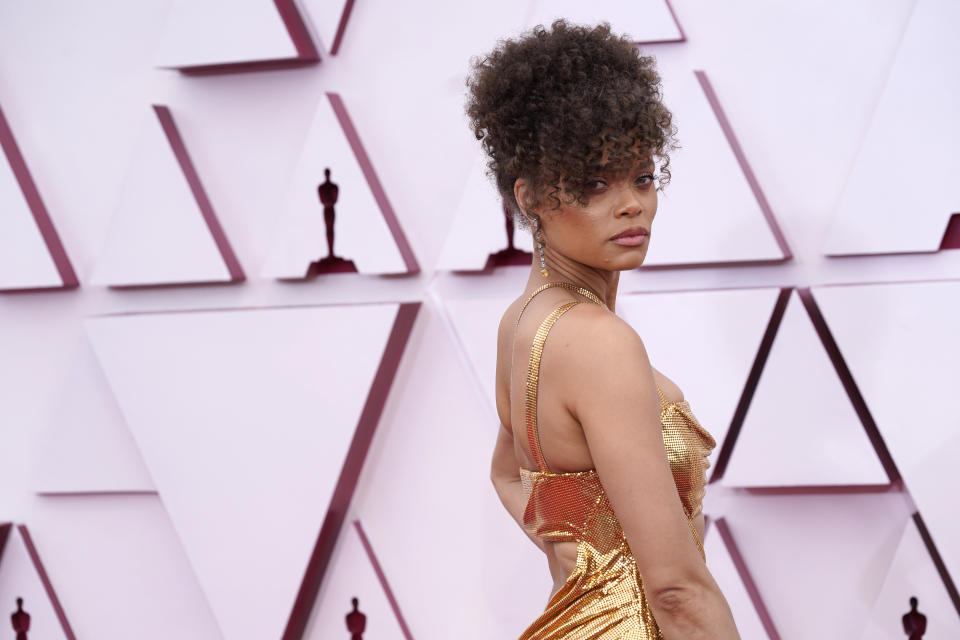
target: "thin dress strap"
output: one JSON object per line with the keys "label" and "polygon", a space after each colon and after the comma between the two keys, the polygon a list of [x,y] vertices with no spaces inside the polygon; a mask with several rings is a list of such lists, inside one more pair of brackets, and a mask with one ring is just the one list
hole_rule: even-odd
{"label": "thin dress strap", "polygon": [[[558,307],[542,321],[534,338],[531,348],[526,387],[525,419],[528,444],[538,471],[550,471],[542,453],[537,426],[537,401],[539,366],[546,337],[555,322],[561,315],[580,302],[572,301]],[[530,294],[522,305],[517,317],[516,326],[518,327],[523,312],[534,297],[549,287],[563,287],[577,292],[600,306],[607,307],[599,297],[588,289],[565,281],[554,281],[543,284]],[[511,389],[512,387],[512,369],[511,371]]]}
{"label": "thin dress strap", "polygon": [[661,411],[666,408],[669,403],[666,398],[658,384],[656,387],[660,402],[661,406]]}
{"label": "thin dress strap", "polygon": [[537,425],[537,404],[539,369],[544,344],[550,330],[558,318],[571,308],[581,303],[577,300],[563,304],[548,315],[540,325],[535,335],[531,349],[526,386],[526,404],[525,409],[528,444],[538,471],[550,471],[542,452]]}

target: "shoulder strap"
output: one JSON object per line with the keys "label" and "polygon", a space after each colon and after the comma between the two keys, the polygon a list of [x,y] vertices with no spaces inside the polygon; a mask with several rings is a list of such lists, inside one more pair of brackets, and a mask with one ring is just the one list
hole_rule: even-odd
{"label": "shoulder strap", "polygon": [[703,543],[697,530],[693,519],[688,517],[687,519],[688,523],[688,527],[702,559],[706,561],[704,548]]}
{"label": "shoulder strap", "polygon": [[588,289],[569,282],[561,281],[551,281],[540,286],[530,294],[524,302],[517,316],[516,323],[518,327],[522,315],[527,306],[536,295],[549,288],[554,287],[563,287],[575,291],[588,298],[596,304],[607,308],[607,305],[594,293]]}
{"label": "shoulder strap", "polygon": [[537,425],[537,403],[539,368],[543,349],[548,333],[558,318],[581,302],[573,301],[564,304],[554,310],[542,321],[535,335],[531,348],[526,387],[526,429],[529,447],[538,471],[550,471],[542,452]]}
{"label": "shoulder strap", "polygon": [[656,385],[657,391],[659,398],[661,406],[661,412],[669,404],[666,398],[659,385]]}

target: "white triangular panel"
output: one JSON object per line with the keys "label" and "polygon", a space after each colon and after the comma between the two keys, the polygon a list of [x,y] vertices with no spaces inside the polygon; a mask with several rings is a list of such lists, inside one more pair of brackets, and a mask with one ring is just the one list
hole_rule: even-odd
{"label": "white triangular panel", "polygon": [[948,281],[816,288],[814,293],[844,357],[900,473],[954,579],[960,574],[960,503],[955,498],[954,484],[957,462],[960,458],[960,396],[957,392],[960,378],[960,304],[960,283]]}
{"label": "white triangular panel", "polygon": [[[30,553],[19,529],[16,525],[9,525],[9,532],[0,560],[0,601],[3,605],[3,616],[4,634],[12,639],[16,634],[12,631],[10,615],[16,610],[16,598],[23,598],[23,610],[30,615],[29,637],[56,640],[69,640],[69,636],[65,633],[36,566],[31,558]],[[0,531],[0,539],[4,535]]]}
{"label": "white triangular panel", "polygon": [[160,498],[155,495],[80,495],[43,498],[31,522],[31,534],[38,548],[42,550],[47,572],[67,613],[76,638],[104,640],[220,640],[224,638]]}
{"label": "white triangular panel", "polygon": [[0,147],[0,290],[51,287],[63,286],[63,282],[21,188],[13,172],[6,155]]}
{"label": "white triangular panel", "polygon": [[143,125],[121,191],[117,207],[91,279],[94,284],[121,286],[231,281],[231,276],[157,115],[151,109]]}
{"label": "white triangular panel", "polygon": [[[507,247],[507,241],[502,201],[493,179],[486,174],[485,156],[478,152],[470,171],[464,191],[455,210],[453,223],[445,240],[437,266],[440,270],[482,270],[486,264],[489,255]],[[531,242],[529,230],[514,228],[514,247],[530,250]]]}
{"label": "white triangular panel", "polygon": [[[956,179],[960,172],[960,155],[957,151],[960,132],[960,40],[955,36],[960,21],[960,4],[952,0],[919,0],[915,4],[886,85],[842,196],[823,249],[827,255],[919,252],[936,251],[940,245],[951,214],[960,211],[960,194]],[[922,184],[911,180],[910,175],[894,167],[892,158],[924,158]],[[916,127],[904,126],[905,122],[916,123]]]}
{"label": "white triangular panel", "polygon": [[258,639],[282,635],[355,430],[397,314],[396,303],[357,306],[159,314],[94,318],[86,323],[91,342],[225,637]]}
{"label": "white triangular panel", "polygon": [[359,601],[359,611],[366,615],[366,629],[363,636],[383,640],[407,640],[405,636],[355,527],[345,527],[326,573],[312,618],[304,637],[308,640],[325,640],[349,636],[345,621],[346,614],[352,610],[352,598],[356,597]]}
{"label": "white triangular panel", "polygon": [[88,341],[84,336],[71,363],[64,385],[59,391],[51,420],[37,456],[35,492],[46,493],[142,492],[155,490],[152,480],[118,406],[101,367]]}
{"label": "white triangular panel", "polygon": [[497,341],[498,328],[502,315],[515,299],[514,297],[495,298],[452,298],[444,300],[444,304],[463,353],[467,356],[475,380],[481,385],[484,398],[494,409],[496,402],[495,379],[496,379]]}
{"label": "white triangular panel", "polygon": [[758,486],[886,484],[889,480],[800,299],[795,291],[791,295],[722,481],[729,486]]}
{"label": "white triangular panel", "polygon": [[859,637],[884,581],[908,516],[901,495],[894,493],[867,494],[779,495],[739,498],[725,513],[727,523],[777,631],[783,640],[807,640],[813,638],[835,640]]}
{"label": "white triangular panel", "polygon": [[711,524],[705,535],[703,543],[707,567],[719,586],[732,612],[740,637],[756,640],[764,639],[769,637],[749,593],[725,543],[715,525]]}
{"label": "white triangular panel", "polygon": [[679,386],[698,420],[718,442],[709,459],[714,464],[731,423],[778,296],[779,289],[752,289],[675,293],[655,293],[621,296],[617,304],[617,313],[634,327],[644,342],[651,364]]}
{"label": "white triangular panel", "polygon": [[157,66],[178,68],[296,58],[297,51],[273,0],[173,0],[155,59]]}
{"label": "white triangular panel", "polygon": [[876,600],[861,640],[903,640],[904,634],[901,617],[910,610],[910,597],[918,597],[918,612],[925,614],[927,624],[925,638],[960,638],[960,617],[949,596],[915,524],[911,521],[907,525],[880,593]]}
{"label": "white triangular panel", "polygon": [[785,258],[760,205],[695,73],[669,67],[663,73],[663,92],[673,113],[674,123],[682,134],[682,147],[670,154],[671,182],[661,193],[656,217],[651,232],[650,245],[644,265],[658,265],[773,260]]}
{"label": "white triangular panel", "polygon": [[595,24],[602,21],[609,22],[614,32],[626,32],[633,42],[657,42],[682,40],[683,36],[674,18],[666,0],[638,0],[630,3],[618,2],[614,0],[596,0],[592,2],[585,2],[574,0],[534,0],[530,9],[530,16],[526,23],[531,26],[541,24],[548,27],[553,20],[561,17],[578,24]]}
{"label": "white triangular panel", "polygon": [[334,255],[354,262],[359,273],[407,273],[407,268],[374,193],[375,186],[370,184],[331,102],[340,98],[327,94],[320,99],[312,124],[305,138],[301,156],[289,183],[279,218],[280,224],[261,273],[264,277],[283,278],[303,278],[312,263],[328,255],[324,209],[318,196],[318,186],[325,181],[324,169],[331,168],[330,180],[340,188],[335,206]]}

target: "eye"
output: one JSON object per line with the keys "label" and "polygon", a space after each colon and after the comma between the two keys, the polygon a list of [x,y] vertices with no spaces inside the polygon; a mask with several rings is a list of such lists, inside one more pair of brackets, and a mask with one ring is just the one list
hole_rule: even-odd
{"label": "eye", "polygon": [[652,184],[657,177],[653,174],[645,174],[640,176],[636,179],[635,183],[640,186],[648,186]]}
{"label": "eye", "polygon": [[605,181],[601,179],[590,179],[587,184],[591,192],[592,191],[600,191],[604,189],[607,185]]}

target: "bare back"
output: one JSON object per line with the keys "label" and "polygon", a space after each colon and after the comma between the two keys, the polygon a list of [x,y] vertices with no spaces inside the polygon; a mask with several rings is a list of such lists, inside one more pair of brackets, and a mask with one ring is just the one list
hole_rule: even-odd
{"label": "bare back", "polygon": [[[582,302],[571,307],[553,326],[540,355],[537,389],[536,416],[541,453],[552,472],[563,473],[586,471],[595,468],[583,429],[573,409],[580,372],[569,367],[550,366],[558,360],[558,352],[570,347],[578,338],[575,326],[581,322],[591,322],[591,315],[610,314],[609,310],[585,300],[571,291],[552,289],[535,296],[520,313],[527,294],[518,299],[507,308],[501,320],[498,344],[496,389],[498,414],[502,423],[513,435],[514,452],[518,466],[527,469],[537,468],[525,431],[525,407],[528,367],[535,336],[543,320],[555,310],[569,302]],[[561,586],[576,564],[577,546],[575,542],[547,542],[546,551],[555,591]],[[651,366],[654,381],[669,401],[682,401],[684,396],[675,383]],[[700,514],[694,523],[702,539],[704,524]]]}

